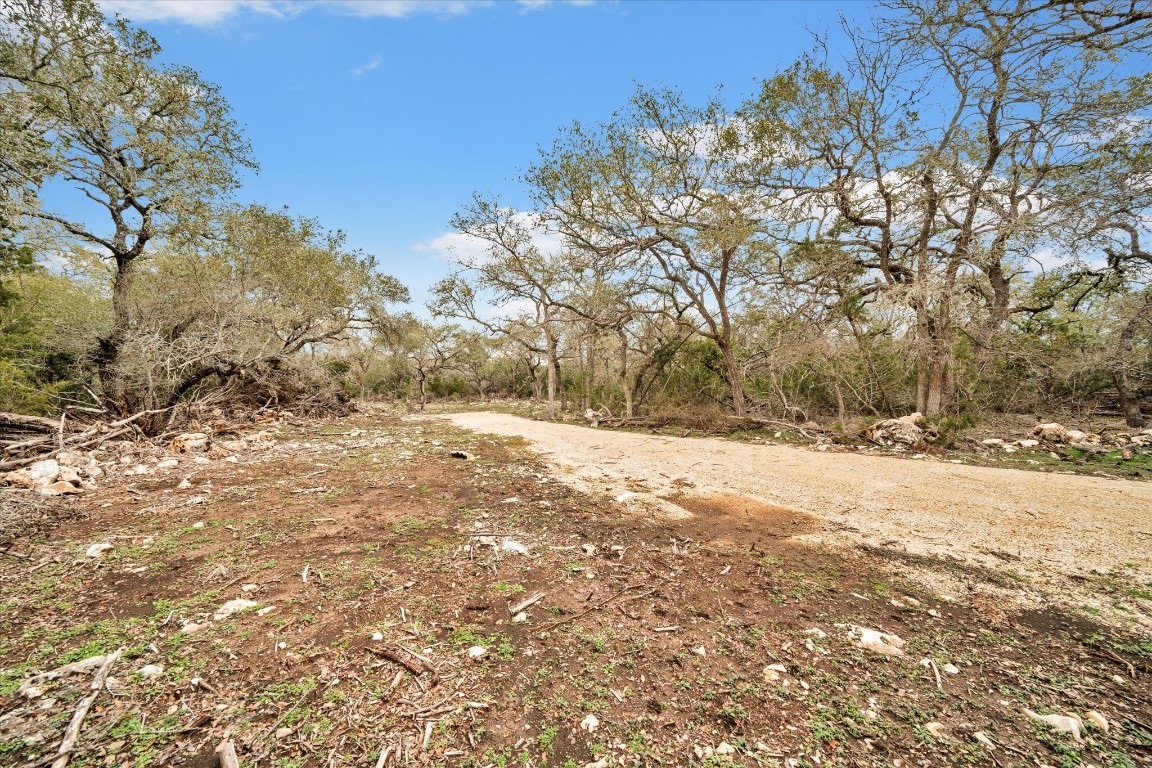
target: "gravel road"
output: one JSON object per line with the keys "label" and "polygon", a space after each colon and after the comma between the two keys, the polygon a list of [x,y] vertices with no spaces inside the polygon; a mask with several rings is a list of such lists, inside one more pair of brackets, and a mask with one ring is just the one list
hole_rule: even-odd
{"label": "gravel road", "polygon": [[1034,574],[1060,573],[1071,576],[1093,572],[1123,574],[1125,581],[1147,584],[1152,578],[1152,484],[1072,475],[970,466],[929,459],[916,460],[773,445],[756,445],[716,439],[682,438],[611,431],[537,421],[499,413],[473,412],[445,415],[459,426],[480,432],[525,438],[556,468],[559,478],[584,490],[600,491],[671,513],[690,514],[660,499],[678,494],[735,494],[813,516],[822,522],[819,532],[797,537],[847,543],[900,544],[912,554],[948,555],[985,566],[1007,567]]}

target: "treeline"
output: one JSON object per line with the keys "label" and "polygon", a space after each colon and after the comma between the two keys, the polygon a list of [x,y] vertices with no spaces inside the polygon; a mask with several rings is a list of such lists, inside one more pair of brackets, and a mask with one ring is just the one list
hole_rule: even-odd
{"label": "treeline", "polygon": [[[643,88],[607,122],[567,127],[521,177],[524,210],[479,194],[452,219],[460,245],[453,273],[433,287],[430,322],[396,310],[409,291],[313,218],[229,201],[255,159],[221,92],[189,68],[159,65],[156,41],[121,18],[106,20],[90,0],[0,0],[0,174],[0,409],[37,413],[156,413],[148,428],[159,429],[199,407],[339,407],[351,397],[509,397],[541,399],[549,411],[599,409],[626,416],[688,408],[799,419],[922,414],[965,418],[989,411],[1103,410],[1142,425],[1152,394],[1152,254],[1144,248],[1152,205],[1152,76],[1145,65],[1152,48],[1152,10],[1127,2],[1041,3],[895,0],[881,4],[870,27],[843,26],[835,48],[819,38],[811,54],[764,79],[756,92],[734,106],[720,95],[695,104],[671,88]],[[69,190],[83,206],[53,207]]]}
{"label": "treeline", "polygon": [[461,248],[456,273],[436,286],[434,313],[482,326],[500,342],[505,359],[534,354],[543,368],[550,407],[564,391],[581,407],[609,406],[619,413],[688,403],[790,416],[922,413],[932,416],[975,414],[987,410],[1111,409],[1139,426],[1152,386],[1152,255],[1144,247],[1152,188],[1152,78],[1146,66],[1152,32],[1152,9],[1128,2],[1042,3],[893,0],[880,4],[873,27],[844,26],[836,51],[819,39],[814,52],[764,80],[759,91],[732,110],[719,96],[696,105],[674,90],[641,88],[607,123],[566,129],[521,178],[533,209],[517,212],[494,197],[477,196],[453,221],[458,232],[485,248]]}

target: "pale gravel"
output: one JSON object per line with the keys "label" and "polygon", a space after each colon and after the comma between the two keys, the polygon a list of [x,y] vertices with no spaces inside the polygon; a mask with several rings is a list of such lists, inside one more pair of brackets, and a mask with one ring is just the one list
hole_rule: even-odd
{"label": "pale gravel", "polygon": [[628,492],[648,491],[628,501],[668,506],[656,498],[678,492],[735,494],[809,514],[824,522],[819,533],[799,537],[841,544],[898,544],[912,554],[943,555],[988,567],[1008,567],[1041,579],[1053,572],[1069,576],[1113,573],[1132,583],[1147,584],[1152,577],[1152,484],[1076,475],[962,465],[928,458],[912,459],[780,445],[757,445],[717,439],[685,438],[612,431],[538,421],[489,411],[445,415],[458,426],[483,433],[522,437],[556,469],[558,478],[583,490],[602,491],[618,497]]}

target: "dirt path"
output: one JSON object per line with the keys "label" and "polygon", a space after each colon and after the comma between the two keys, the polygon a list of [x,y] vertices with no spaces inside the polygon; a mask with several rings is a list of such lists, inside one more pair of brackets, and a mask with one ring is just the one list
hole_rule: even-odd
{"label": "dirt path", "polygon": [[456,425],[478,431],[526,438],[559,469],[562,477],[583,489],[605,491],[637,503],[661,506],[673,513],[678,511],[659,498],[683,494],[735,494],[815,516],[823,521],[819,531],[799,538],[880,545],[897,540],[912,554],[948,555],[986,566],[1009,566],[1035,575],[1057,571],[1067,575],[1108,571],[1145,585],[1152,577],[1152,485],[1069,475],[967,466],[927,459],[918,461],[771,445],[759,446],[714,439],[681,438],[610,431],[535,421],[500,413],[476,412],[448,415]]}

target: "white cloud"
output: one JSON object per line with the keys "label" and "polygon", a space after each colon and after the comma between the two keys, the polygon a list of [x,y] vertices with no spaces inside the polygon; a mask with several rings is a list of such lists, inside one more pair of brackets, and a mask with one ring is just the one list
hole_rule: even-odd
{"label": "white cloud", "polygon": [[595,4],[596,0],[516,0],[517,4],[521,7],[522,12],[529,12],[539,10],[549,6],[555,5],[590,6]]}
{"label": "white cloud", "polygon": [[[488,260],[491,243],[481,238],[458,232],[446,232],[431,239],[411,246],[412,251],[431,254],[435,258],[452,264],[464,266],[482,264]],[[512,220],[529,233],[532,245],[542,259],[551,259],[560,257],[563,251],[564,241],[559,233],[546,231],[539,227],[533,214],[512,209],[506,209],[512,213]]]}
{"label": "white cloud", "polygon": [[481,263],[487,258],[489,245],[485,240],[457,232],[447,232],[429,240],[412,246],[413,251],[430,254],[434,258],[451,264],[472,263]]}
{"label": "white cloud", "polygon": [[475,8],[493,5],[490,0],[328,0],[322,4],[344,14],[363,17],[375,17],[402,18],[419,14],[431,14],[443,17],[448,17],[462,15]]}
{"label": "white cloud", "polygon": [[[246,10],[282,18],[291,18],[314,8],[323,7],[338,14],[365,17],[403,18],[423,14],[445,18],[463,15],[475,9],[495,6],[494,0],[316,0],[310,3],[299,0],[96,0],[105,13],[118,13],[137,23],[156,21],[182,23],[205,27],[216,25]],[[538,10],[548,6],[558,4],[558,0],[517,0],[517,4],[524,12]],[[595,0],[563,0],[564,4],[579,6],[591,5]]]}
{"label": "white cloud", "polygon": [[381,53],[377,53],[370,61],[363,65],[350,70],[351,74],[358,76],[362,75],[366,72],[378,69],[383,60],[383,56]]}
{"label": "white cloud", "polygon": [[119,13],[134,22],[167,21],[190,24],[197,26],[213,26],[245,10],[283,18],[293,17],[304,11],[305,5],[294,0],[97,0],[104,13]]}

